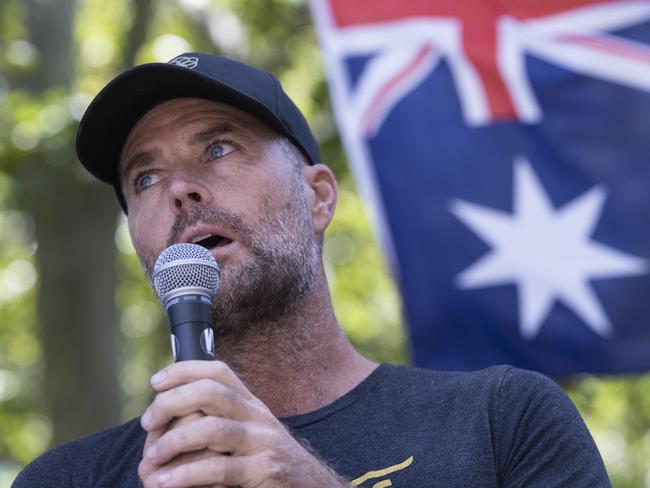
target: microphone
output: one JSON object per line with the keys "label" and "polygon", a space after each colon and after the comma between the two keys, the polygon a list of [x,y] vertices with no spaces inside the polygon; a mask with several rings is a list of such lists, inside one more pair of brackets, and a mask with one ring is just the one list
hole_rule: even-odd
{"label": "microphone", "polygon": [[216,261],[208,250],[196,244],[182,243],[170,246],[162,252],[155,263],[152,280],[155,291],[168,316],[171,332],[171,344],[174,361],[197,360],[215,360],[214,337],[212,323],[212,314],[213,300],[219,286],[220,270]]}

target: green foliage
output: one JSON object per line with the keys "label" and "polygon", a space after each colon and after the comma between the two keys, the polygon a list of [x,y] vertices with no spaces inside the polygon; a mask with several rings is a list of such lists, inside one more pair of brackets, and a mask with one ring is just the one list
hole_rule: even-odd
{"label": "green foliage", "polygon": [[362,203],[347,183],[341,187],[335,218],[327,232],[324,247],[324,255],[330,287],[337,316],[347,335],[358,349],[367,356],[377,361],[396,363],[406,363],[405,341],[400,314],[400,302],[396,291],[388,276],[378,248],[374,239]]}
{"label": "green foliage", "polygon": [[34,306],[35,287],[37,276],[33,261],[34,243],[32,222],[28,214],[6,208],[7,197],[11,192],[5,187],[12,180],[0,172],[0,194],[5,198],[0,198],[0,487],[2,483],[3,471],[13,472],[44,450],[49,445],[51,426],[41,405],[42,399],[35,388],[43,372],[41,366],[42,353],[37,331]]}
{"label": "green foliage", "polygon": [[[34,256],[36,248],[33,218],[25,212],[22,189],[27,178],[38,178],[38,174],[25,174],[25,161],[36,153],[44,155],[45,165],[70,165],[60,149],[72,147],[76,123],[90,99],[125,63],[126,34],[134,18],[135,0],[80,0],[75,25],[75,76],[71,88],[54,87],[36,96],[23,90],[18,80],[38,63],[38,53],[30,48],[24,1],[6,0],[0,3],[0,486],[7,486],[18,469],[49,446],[52,429],[44,399],[39,393],[45,370],[35,308],[38,278]],[[354,186],[334,124],[321,58],[306,1],[258,0],[154,0],[148,30],[135,56],[137,62],[164,61],[188,49],[227,53],[273,70],[308,118],[319,140],[324,160],[333,168],[341,185],[337,213],[324,242],[324,259],[338,319],[359,351],[378,361],[406,363],[408,356],[398,294],[383,259],[367,215]],[[631,377],[577,379],[566,389],[582,413],[599,446],[616,488],[650,486],[650,374]],[[117,267],[120,280],[114,296],[122,317],[118,326],[122,337],[120,379],[122,387],[124,419],[139,415],[151,398],[148,377],[170,360],[165,321],[154,295],[142,274],[123,219],[116,229]],[[81,179],[88,177],[80,171],[74,174]]]}
{"label": "green foliage", "polygon": [[614,486],[618,488],[650,487],[650,465],[648,461],[650,452],[650,374],[599,378],[590,375],[576,380],[567,389],[570,397],[574,402],[583,416],[595,440],[604,459]]}
{"label": "green foliage", "polygon": [[167,326],[157,299],[151,287],[144,277],[137,257],[131,244],[125,218],[122,218],[116,233],[116,244],[120,253],[118,259],[120,283],[116,292],[116,302],[122,313],[120,328],[124,338],[123,356],[120,380],[124,396],[124,403],[122,417],[126,420],[140,415],[151,399],[151,390],[149,386],[149,379],[152,374],[170,362],[171,358],[169,348]]}

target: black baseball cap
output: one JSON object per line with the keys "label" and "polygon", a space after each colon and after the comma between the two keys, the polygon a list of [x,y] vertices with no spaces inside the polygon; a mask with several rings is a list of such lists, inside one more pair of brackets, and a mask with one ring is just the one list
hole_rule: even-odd
{"label": "black baseball cap", "polygon": [[76,137],[76,151],[81,163],[91,174],[114,187],[123,210],[127,211],[125,199],[121,189],[118,171],[119,156],[129,133],[137,121],[154,106],[171,99],[185,97],[203,98],[217,101],[237,107],[261,119],[287,138],[301,151],[310,164],[320,163],[320,155],[316,141],[303,115],[284,91],[278,79],[270,73],[227,57],[200,53],[185,53],[166,63],[151,63],[139,65],[127,70],[108,83],[92,101],[81,120]]}

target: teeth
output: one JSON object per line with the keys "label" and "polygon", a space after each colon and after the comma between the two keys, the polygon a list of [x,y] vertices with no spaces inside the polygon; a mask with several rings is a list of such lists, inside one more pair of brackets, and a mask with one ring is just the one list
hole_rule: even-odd
{"label": "teeth", "polygon": [[211,234],[203,234],[205,235],[200,235],[194,238],[193,238],[191,242],[195,244],[198,242],[208,238],[209,237],[213,235]]}

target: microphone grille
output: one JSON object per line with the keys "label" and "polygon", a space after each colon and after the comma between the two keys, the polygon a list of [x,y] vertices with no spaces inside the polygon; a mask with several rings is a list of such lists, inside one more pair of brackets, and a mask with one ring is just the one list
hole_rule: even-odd
{"label": "microphone grille", "polygon": [[163,302],[165,296],[171,292],[184,288],[201,288],[206,290],[211,296],[215,295],[218,289],[220,278],[220,272],[217,262],[208,250],[198,245],[189,243],[181,243],[170,246],[163,251],[155,263],[152,279],[154,288],[159,299]]}

